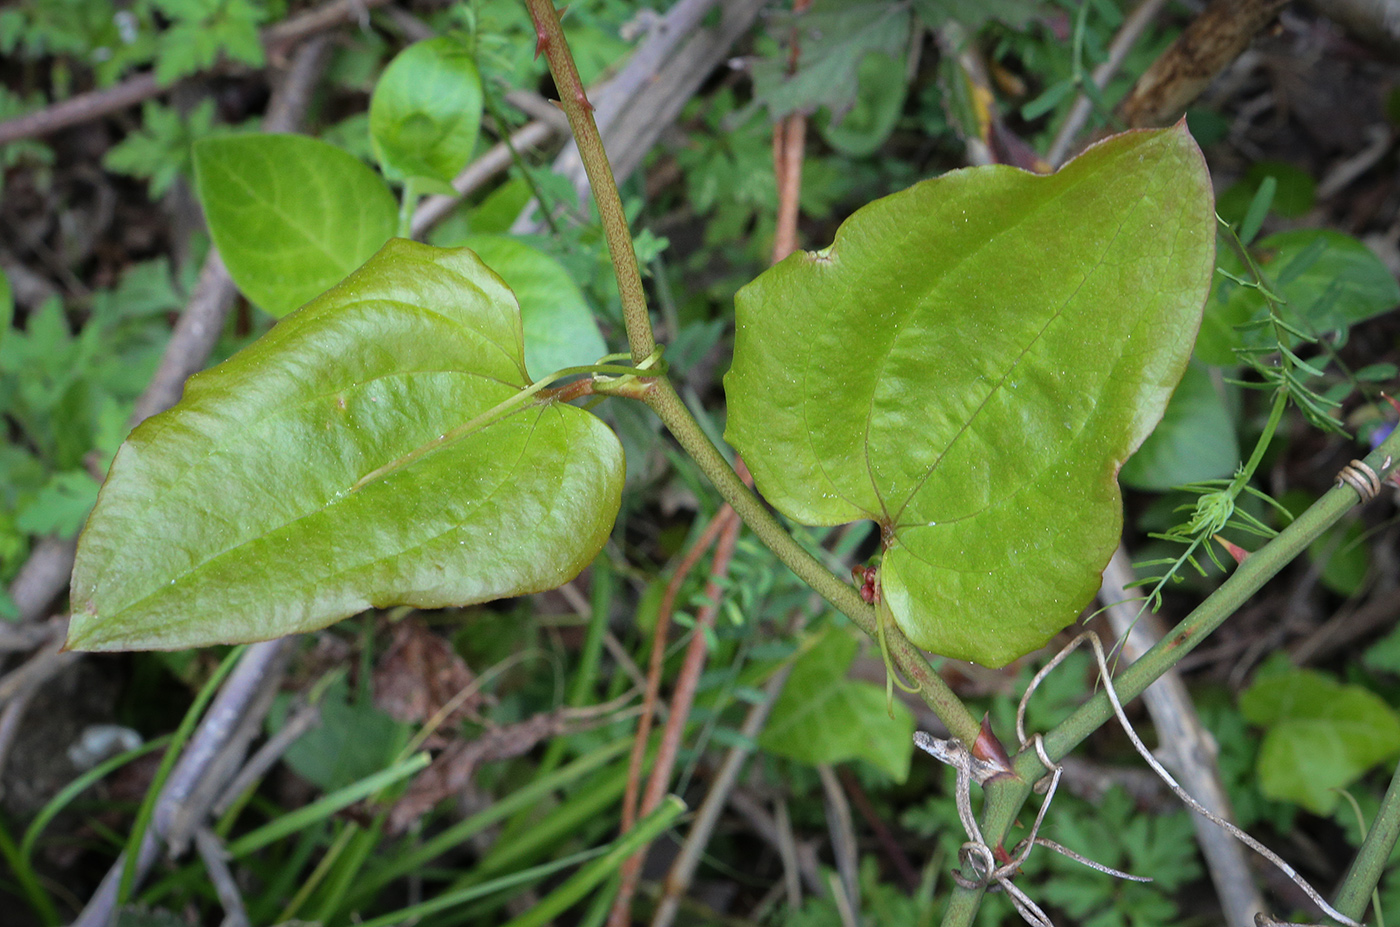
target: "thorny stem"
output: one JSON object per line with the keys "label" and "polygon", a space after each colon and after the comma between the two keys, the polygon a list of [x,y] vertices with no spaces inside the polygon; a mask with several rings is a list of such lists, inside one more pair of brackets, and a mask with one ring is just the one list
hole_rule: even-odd
{"label": "thorny stem", "polygon": [[1385,870],[1388,859],[1400,833],[1400,766],[1398,766],[1375,818],[1335,898],[1334,905],[1338,911],[1357,920],[1361,920],[1374,889]]}
{"label": "thorny stem", "polygon": [[[876,641],[880,632],[875,609],[863,601],[855,588],[829,571],[790,535],[778,520],[742,481],[700,428],[668,380],[657,379],[644,399],[749,528],[789,569]],[[981,726],[932,668],[924,654],[910,642],[896,626],[886,628],[885,637],[896,666],[917,686],[923,699],[957,738],[969,744],[975,742]]]}
{"label": "thorny stem", "polygon": [[[1224,583],[1159,642],[1124,671],[1113,683],[1122,703],[1132,700],[1197,646],[1266,583],[1358,502],[1358,493],[1348,485],[1341,485],[1329,491],[1279,534],[1240,564]],[[1030,792],[1030,786],[1047,771],[1033,749],[1024,749],[1015,757],[1014,768],[1020,778],[1004,778],[987,783],[983,831],[990,846],[1004,839]],[[1114,714],[1107,696],[1102,690],[1044,736],[1044,746],[1051,760],[1059,761]],[[971,924],[983,890],[957,887],[943,920],[944,927],[964,927]],[[1400,428],[1364,460],[1383,480],[1400,456]],[[1350,896],[1350,874],[1342,895],[1354,909],[1339,905],[1340,912],[1356,917],[1355,904],[1363,904],[1368,891],[1360,893],[1360,903]],[[1358,884],[1365,880],[1357,873]]]}
{"label": "thorny stem", "polygon": [[[538,50],[545,53],[592,187],[619,286],[630,347],[635,363],[641,364],[656,348],[631,235],[608,160],[555,10],[549,0],[526,0],[537,31]],[[878,626],[875,612],[847,581],[834,575],[800,545],[743,482],[707,437],[666,378],[658,376],[640,397],[659,417],[745,523],[789,569],[872,638],[877,640]],[[889,628],[885,635],[896,666],[918,687],[925,702],[957,738],[973,744],[981,726],[931,666],[926,657],[896,628]],[[601,384],[594,392],[611,392]]]}
{"label": "thorny stem", "polygon": [[560,104],[566,114],[593,192],[617,279],[626,329],[634,363],[640,363],[651,354],[655,346],[645,295],[628,225],[611,167],[593,116],[593,105],[588,101],[552,0],[525,0],[537,31],[537,54],[544,53],[561,98]]}

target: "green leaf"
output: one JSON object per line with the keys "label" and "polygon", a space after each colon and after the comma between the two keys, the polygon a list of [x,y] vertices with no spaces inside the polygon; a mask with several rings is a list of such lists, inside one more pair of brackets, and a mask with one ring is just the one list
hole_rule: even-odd
{"label": "green leaf", "polygon": [[1332,526],[1308,547],[1309,560],[1316,565],[1321,565],[1320,580],[1325,587],[1340,595],[1349,597],[1359,593],[1370,570],[1370,549],[1365,543],[1368,534],[1365,524],[1358,519],[1349,519]]}
{"label": "green leaf", "polygon": [[[377,707],[367,698],[352,700],[348,685],[342,677],[327,687],[319,703],[320,723],[299,737],[287,750],[284,759],[290,768],[309,783],[326,792],[346,787],[391,766],[408,738],[408,728]],[[267,720],[267,733],[271,735],[283,728],[293,700],[290,696],[279,696]]]}
{"label": "green leaf", "polygon": [[[469,250],[441,250],[395,239],[356,273],[226,362],[189,380],[181,403],[139,426],[120,450],[80,544],[74,574],[70,649],[165,649],[265,639],[321,627],[366,608],[403,604],[426,608],[461,605],[552,588],[578,574],[605,542],[619,506],[624,463],[617,439],[597,418],[572,406],[551,402],[528,404],[519,313],[511,293]],[[509,415],[492,417],[505,400],[521,406]]]}
{"label": "green leaf", "polygon": [[4,270],[0,270],[0,344],[4,343],[5,338],[10,329],[13,318],[14,304],[12,289]]}
{"label": "green leaf", "polygon": [[1257,767],[1260,789],[1267,797],[1292,802],[1320,815],[1329,814],[1338,801],[1337,789],[1348,786],[1375,765],[1400,752],[1400,720],[1378,695],[1359,686],[1345,685],[1320,672],[1298,669],[1259,679],[1240,696],[1240,711],[1253,723],[1268,728],[1260,750]]}
{"label": "green leaf", "polygon": [[858,90],[854,106],[838,119],[824,110],[817,124],[824,140],[837,151],[849,157],[866,157],[878,150],[894,129],[903,108],[907,89],[905,60],[879,52],[865,55],[858,67]]}
{"label": "green leaf", "polygon": [[[1306,332],[1319,335],[1354,325],[1394,308],[1400,301],[1400,286],[1382,262],[1360,241],[1330,229],[1302,229],[1269,236],[1251,249],[1275,291],[1285,299],[1282,318]],[[1258,290],[1219,276],[1205,313],[1196,354],[1203,361],[1223,367],[1237,364],[1235,349],[1267,347],[1272,343],[1272,331],[1262,328],[1240,331],[1237,327],[1267,316],[1267,305]],[[1219,266],[1228,273],[1245,278],[1245,270],[1234,253],[1222,249]]]}
{"label": "green leaf", "polygon": [[901,702],[893,702],[894,718],[887,709],[886,693],[882,687],[845,678],[860,646],[847,628],[833,627],[827,630],[798,658],[758,743],[772,753],[811,764],[832,763],[861,758],[888,772],[895,781],[903,782],[908,774],[912,750],[913,716]]}
{"label": "green leaf", "polygon": [[74,470],[55,473],[38,492],[19,509],[15,525],[27,533],[39,535],[56,534],[65,538],[75,537],[98,496],[98,484],[85,470]]}
{"label": "green leaf", "polygon": [[804,13],[790,20],[800,35],[800,58],[795,73],[790,66],[786,50],[753,64],[754,105],[767,106],[774,121],[796,111],[810,112],[826,106],[835,120],[843,116],[856,103],[859,67],[869,53],[879,52],[895,59],[905,53],[912,21],[907,6],[882,2],[850,2],[846,0],[818,0]]}
{"label": "green leaf", "polygon": [[1290,164],[1276,161],[1260,161],[1252,164],[1241,181],[1234,184],[1219,196],[1216,212],[1229,224],[1238,225],[1243,222],[1250,204],[1265,181],[1269,179],[1275,180],[1276,190],[1272,199],[1272,210],[1284,218],[1300,218],[1314,207],[1316,183],[1311,175]]}
{"label": "green leaf", "polygon": [[305,136],[248,134],[201,140],[193,146],[197,189],[212,236],[233,279],[252,301],[279,318],[343,280],[350,272],[361,265],[393,235],[397,225],[397,206],[391,193],[375,172],[346,152]]}
{"label": "green leaf", "polygon": [[879,585],[898,625],[917,645],[944,655],[999,666],[1035,648],[1074,619],[1100,586],[1100,573],[1118,542],[1122,517],[1117,470],[1157,423],[1187,362],[1213,264],[1214,221],[1209,181],[1199,150],[1181,127],[1129,133],[1104,141],[1050,177],[999,166],[956,171],[870,204],[844,222],[829,250],[792,255],[738,293],[734,364],[725,381],[730,411],[727,436],[747,462],[763,495],[784,514],[804,524],[831,525],[867,518],[880,524],[885,547]]}
{"label": "green leaf", "polygon": [[1186,370],[1159,424],[1120,472],[1121,483],[1135,488],[1160,491],[1192,482],[1229,477],[1240,463],[1240,451],[1232,419],[1220,391],[1203,365],[1193,362]]}
{"label": "green leaf", "polygon": [[1363,654],[1362,661],[1367,667],[1373,670],[1400,676],[1400,626],[1396,626],[1382,638],[1368,647]]}
{"label": "green leaf", "polygon": [[394,58],[376,84],[369,109],[369,126],[375,153],[387,177],[400,180],[418,176],[449,183],[469,160],[476,143],[483,106],[482,83],[469,49],[456,39],[446,36],[414,43]]}
{"label": "green leaf", "polygon": [[199,139],[229,132],[228,126],[215,126],[215,106],[213,98],[206,98],[192,109],[183,113],[152,101],[143,104],[141,129],[127,135],[103,156],[103,165],[106,169],[148,181],[148,196],[154,200],[164,195],[176,180],[189,171],[192,143]]}
{"label": "green leaf", "polygon": [[543,252],[518,240],[502,235],[477,235],[469,237],[462,243],[473,251],[513,289],[520,306],[524,332],[526,368],[533,379],[567,367],[593,364],[608,351],[592,311],[582,292],[559,262]]}
{"label": "green leaf", "polygon": [[167,86],[180,78],[212,66],[220,56],[255,67],[264,65],[264,50],[258,34],[258,27],[267,16],[261,5],[242,0],[157,0],[156,6],[175,22],[160,35],[155,77],[162,86]]}

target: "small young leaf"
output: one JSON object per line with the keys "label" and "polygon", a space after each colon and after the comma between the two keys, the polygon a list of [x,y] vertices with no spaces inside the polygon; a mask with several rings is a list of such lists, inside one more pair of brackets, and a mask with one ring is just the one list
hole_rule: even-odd
{"label": "small young leaf", "polygon": [[448,183],[464,167],[476,143],[483,106],[481,77],[469,52],[458,40],[446,36],[414,43],[394,58],[376,85],[369,108],[369,126],[375,153],[387,177],[402,181],[417,176]]}
{"label": "small young leaf", "polygon": [[1099,587],[1101,571],[1118,543],[1122,516],[1117,470],[1157,423],[1188,360],[1213,266],[1214,222],[1209,181],[1200,152],[1180,124],[1168,130],[1131,132],[1102,142],[1050,177],[998,166],[957,171],[866,206],[842,224],[830,249],[793,255],[739,292],[733,368],[725,379],[730,411],[727,438],[744,456],[763,495],[784,514],[804,524],[829,525],[870,518],[881,525],[885,546],[879,583],[896,621],[915,644],[944,655],[999,666],[1035,648],[1073,620]]}
{"label": "small young leaf", "polygon": [[1250,244],[1257,235],[1270,208],[1277,185],[1277,180],[1270,175],[1262,181],[1251,200],[1240,226],[1239,235],[1240,241],[1246,245]]}
{"label": "small young leaf", "polygon": [[608,352],[592,311],[581,291],[558,261],[528,244],[504,235],[473,235],[464,240],[463,245],[471,249],[512,288],[520,305],[524,331],[526,368],[531,378],[539,378],[562,368],[592,364]]}
{"label": "small young leaf", "polygon": [[899,783],[907,777],[912,753],[913,716],[901,702],[893,702],[894,718],[889,714],[884,690],[879,686],[844,678],[860,646],[848,629],[834,627],[827,630],[797,661],[760,739],[760,746],[773,753],[811,764],[839,762],[855,758],[864,759],[889,773]]}
{"label": "small young leaf", "polygon": [[617,439],[596,417],[564,403],[530,404],[443,444],[437,440],[526,388],[520,317],[510,290],[471,253],[393,240],[356,273],[226,362],[190,380],[180,404],[140,425],[120,450],[78,547],[68,647],[88,650],[165,649],[266,639],[321,627],[366,608],[402,603],[425,608],[467,604],[551,588],[577,575],[606,541],[619,505],[624,463]]}
{"label": "small young leaf", "polygon": [[1378,695],[1359,686],[1342,684],[1319,672],[1297,669],[1259,679],[1240,696],[1240,710],[1251,722],[1268,728],[1258,758],[1259,786],[1268,797],[1292,802],[1318,814],[1328,815],[1339,799],[1336,790],[1347,786],[1376,764],[1400,752],[1400,718]]}
{"label": "small young leaf", "polygon": [[391,193],[375,172],[351,155],[324,142],[304,136],[248,134],[201,140],[193,145],[197,190],[212,236],[233,280],[252,301],[279,318],[338,283],[370,257],[393,235],[397,225],[397,206]]}

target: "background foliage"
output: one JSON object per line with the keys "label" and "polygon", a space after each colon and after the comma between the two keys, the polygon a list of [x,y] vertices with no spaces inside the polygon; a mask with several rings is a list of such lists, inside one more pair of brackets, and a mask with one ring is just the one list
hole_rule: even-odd
{"label": "background foliage", "polygon": [[[0,118],[13,118],[148,73],[163,95],[73,128],[0,146],[0,323],[0,580],[13,582],[34,550],[77,535],[210,247],[192,195],[216,171],[249,176],[259,195],[299,200],[332,173],[360,210],[319,220],[358,255],[324,267],[322,281],[245,293],[213,349],[223,359],[356,267],[402,226],[401,197],[433,194],[499,137],[527,122],[518,94],[552,95],[525,10],[512,0],[377,9],[337,32],[300,138],[286,142],[306,181],[275,191],[257,183],[266,168],[238,157],[238,139],[260,127],[272,79],[288,53],[265,33],[306,10],[285,2],[40,0],[0,11]],[[263,732],[271,736],[313,709],[320,722],[218,820],[253,924],[368,919],[524,872],[519,882],[427,916],[426,924],[499,924],[546,898],[570,873],[531,869],[611,841],[628,776],[624,746],[635,722],[612,701],[635,690],[676,564],[719,509],[713,490],[646,416],[613,402],[597,410],[616,428],[628,456],[618,524],[586,574],[560,592],[456,609],[375,611],[303,641]],[[1219,209],[1253,259],[1224,242],[1194,359],[1157,432],[1125,468],[1127,543],[1146,575],[1170,573],[1160,604],[1178,618],[1221,580],[1211,535],[1183,530],[1206,480],[1229,480],[1267,426],[1271,398],[1256,362],[1292,351],[1286,389],[1305,411],[1285,418],[1246,484],[1297,513],[1391,421],[1378,399],[1397,366],[1395,136],[1399,71],[1312,12],[1291,9],[1187,114],[1214,175]],[[772,120],[796,112],[812,117],[800,192],[802,244],[824,248],[838,223],[862,204],[958,166],[988,136],[1006,153],[1044,153],[1130,9],[1113,2],[818,2],[800,18],[775,7],[746,35],[623,189],[672,369],[685,399],[714,436],[723,433],[734,292],[767,265],[776,221]],[[682,633],[662,664],[668,691],[690,634],[710,644],[672,790],[699,803],[725,749],[756,750],[685,908],[695,923],[847,924],[836,883],[867,923],[930,923],[938,916],[961,835],[947,771],[910,750],[909,731],[932,726],[917,702],[886,707],[880,658],[751,537],[740,533],[727,569],[706,558],[679,583],[674,619]],[[1183,668],[1211,731],[1238,819],[1325,886],[1362,837],[1358,817],[1370,822],[1400,744],[1400,633],[1394,629],[1395,528],[1391,500],[1349,516]],[[1,888],[20,923],[65,923],[82,905],[129,835],[160,754],[127,759],[37,818],[63,787],[114,749],[69,753],[111,723],[149,740],[170,733],[224,654],[213,650],[83,661],[34,698],[5,758]],[[473,246],[518,293],[528,336],[524,362],[532,376],[624,347],[619,299],[592,209],[549,166],[550,145],[526,150],[428,234],[434,244]],[[1119,737],[1107,729],[1089,748],[1050,817],[1051,837],[1108,864],[1155,876],[1153,886],[1117,883],[1054,857],[1032,856],[1025,880],[1061,922],[1110,925],[1219,921],[1185,815],[1142,779]],[[615,72],[651,22],[622,0],[571,3],[568,33],[586,83]],[[158,869],[123,917],[130,924],[215,923],[223,911],[201,861],[192,855]],[[461,96],[436,132],[394,121],[394,86],[418,56]],[[1005,733],[1035,657],[995,673],[948,662],[943,674]],[[1190,9],[1166,6],[1096,97],[1090,131],[1192,17]],[[1089,664],[1071,660],[1032,702],[1032,730],[1057,722],[1091,690]],[[875,541],[862,526],[798,532],[838,572],[866,559]],[[1287,516],[1240,488],[1237,517],[1220,535],[1251,550]],[[214,235],[227,264],[292,259],[297,275],[316,263],[283,247],[240,249]],[[792,671],[759,734],[741,726],[779,666]],[[595,924],[610,897],[607,885],[567,917]],[[511,235],[519,211],[535,196],[550,220]],[[979,50],[991,81],[980,85],[957,51]],[[418,747],[436,756],[435,773],[409,781]],[[1003,898],[988,899],[980,924],[1014,918]],[[1400,910],[1400,878],[1381,884],[1384,910]],[[1004,135],[985,134],[989,98]],[[370,141],[403,131],[404,151]],[[205,193],[204,211],[238,208]],[[0,593],[6,619],[18,617],[17,600]]]}

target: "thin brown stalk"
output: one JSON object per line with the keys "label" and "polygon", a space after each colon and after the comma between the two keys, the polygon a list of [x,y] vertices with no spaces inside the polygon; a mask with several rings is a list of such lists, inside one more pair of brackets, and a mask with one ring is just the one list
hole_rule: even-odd
{"label": "thin brown stalk", "polygon": [[[655,763],[638,814],[645,816],[657,808],[669,787],[681,741],[708,652],[707,631],[713,626],[723,588],[742,523],[733,509],[726,505],[711,522],[720,524],[710,569],[710,578],[705,589],[706,602],[698,611],[692,636],[684,655]],[[620,871],[621,884],[609,918],[609,927],[626,927],[630,919],[630,903],[639,878],[644,852],[639,852],[624,863]]]}
{"label": "thin brown stalk", "polygon": [[837,771],[840,781],[855,808],[873,832],[880,847],[909,892],[917,890],[920,883],[919,875],[887,824],[880,816],[856,777],[849,768],[843,767]]}
{"label": "thin brown stalk", "polygon": [[771,264],[776,264],[798,249],[797,231],[805,140],[806,117],[800,113],[791,113],[774,127],[774,162],[778,193],[778,206]]}
{"label": "thin brown stalk", "polygon": [[689,574],[714,544],[733,510],[725,506],[710,522],[681,560],[668,583],[658,610],[654,631],[641,713],[630,759],[629,772],[622,805],[620,831],[624,834],[630,830],[637,817],[641,773],[646,746],[649,740],[657,706],[664,659],[675,600],[682,585]]}
{"label": "thin brown stalk", "polygon": [[[686,840],[664,882],[662,896],[652,922],[652,927],[670,927],[680,907],[681,901],[699,864],[702,854],[738,779],[739,773],[752,751],[752,742],[758,737],[791,672],[792,664],[786,663],[776,671],[765,686],[763,700],[751,707],[740,730],[744,742],[730,748],[697,812]],[[788,887],[799,884],[795,863],[788,868]]]}

